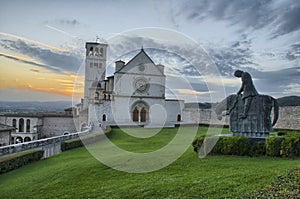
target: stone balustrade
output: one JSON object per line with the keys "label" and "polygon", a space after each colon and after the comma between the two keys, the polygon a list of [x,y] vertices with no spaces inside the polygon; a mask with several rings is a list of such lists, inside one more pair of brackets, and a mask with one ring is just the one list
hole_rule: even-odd
{"label": "stone balustrade", "polygon": [[66,135],[57,136],[43,139],[36,140],[28,142],[20,143],[6,146],[0,147],[0,156],[1,156],[14,153],[32,149],[39,149],[39,148],[44,150],[44,158],[57,154],[61,152],[61,148],[60,147],[62,142],[66,140],[77,138],[81,135],[89,134],[89,130],[85,130],[85,131],[73,133]]}

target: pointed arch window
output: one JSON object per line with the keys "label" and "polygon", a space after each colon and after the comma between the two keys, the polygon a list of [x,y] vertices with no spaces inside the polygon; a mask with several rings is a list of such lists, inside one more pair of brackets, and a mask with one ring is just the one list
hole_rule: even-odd
{"label": "pointed arch window", "polygon": [[141,122],[146,122],[146,111],[144,107],[141,109],[141,115],[140,113],[141,118]]}
{"label": "pointed arch window", "polygon": [[133,111],[133,122],[138,122],[139,116],[139,112],[136,106],[135,109]]}

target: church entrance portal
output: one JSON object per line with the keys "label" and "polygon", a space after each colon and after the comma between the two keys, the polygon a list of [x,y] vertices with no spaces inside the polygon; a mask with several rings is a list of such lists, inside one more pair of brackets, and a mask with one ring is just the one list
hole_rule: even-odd
{"label": "church entrance portal", "polygon": [[149,110],[147,104],[142,101],[140,101],[138,102],[133,105],[132,112],[132,121],[135,122],[147,122],[147,121],[149,117]]}

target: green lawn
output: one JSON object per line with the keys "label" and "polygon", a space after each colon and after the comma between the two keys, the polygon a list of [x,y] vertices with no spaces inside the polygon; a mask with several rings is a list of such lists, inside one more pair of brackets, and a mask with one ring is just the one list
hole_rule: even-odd
{"label": "green lawn", "polygon": [[[113,198],[222,198],[226,197],[233,198],[244,195],[259,188],[263,188],[270,183],[279,175],[291,169],[295,166],[300,166],[300,159],[287,159],[264,157],[260,157],[252,158],[248,157],[226,156],[211,156],[201,159],[194,153],[191,145],[186,152],[176,161],[172,164],[160,170],[147,173],[135,174],[114,170],[109,167],[102,164],[97,160],[83,147],[68,151],[41,161],[33,163],[16,170],[0,176],[0,192],[1,198]],[[142,153],[156,150],[171,142],[178,128],[166,129],[150,138],[134,138],[125,134],[119,129],[113,129],[111,141],[121,148],[134,152]],[[90,146],[88,150],[95,150],[99,149],[99,145],[106,145],[104,140]],[[150,130],[142,129],[131,129],[129,130],[147,134]],[[198,135],[205,133],[207,128],[201,127],[198,131]],[[185,127],[185,130],[188,134],[192,127]],[[114,162],[119,162],[117,155]],[[228,129],[224,129],[224,133],[228,132]]]}

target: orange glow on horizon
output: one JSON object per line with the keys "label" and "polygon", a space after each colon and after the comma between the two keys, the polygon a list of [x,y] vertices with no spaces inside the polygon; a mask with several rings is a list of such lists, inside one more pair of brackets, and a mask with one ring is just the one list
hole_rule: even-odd
{"label": "orange glow on horizon", "polygon": [[[1,69],[0,78],[1,83],[0,86],[0,90],[12,88],[18,89],[26,89],[53,94],[57,94],[70,97],[74,97],[78,98],[83,96],[83,86],[84,76],[78,76],[74,74],[68,73],[56,73],[41,67],[36,66],[25,63],[21,63],[14,60],[11,60],[4,57],[0,57],[0,65]],[[12,56],[20,60],[33,61],[25,57]]]}

